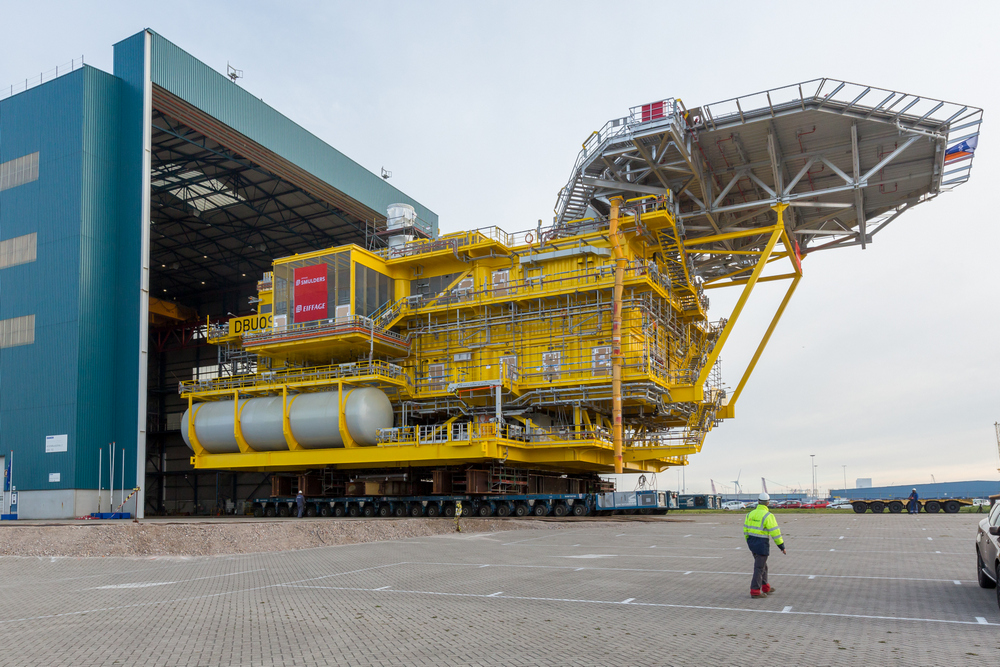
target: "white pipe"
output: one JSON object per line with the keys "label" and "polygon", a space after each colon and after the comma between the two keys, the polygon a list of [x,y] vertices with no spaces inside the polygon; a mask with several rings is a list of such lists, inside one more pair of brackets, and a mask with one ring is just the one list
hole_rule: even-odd
{"label": "white pipe", "polygon": [[109,453],[110,458],[109,465],[110,469],[109,482],[109,512],[113,511],[113,491],[114,469],[114,442],[109,445],[110,455]]}
{"label": "white pipe", "polygon": [[97,513],[100,514],[102,503],[102,478],[101,480],[102,468],[103,448],[99,448],[99,466],[98,489],[98,500]]}

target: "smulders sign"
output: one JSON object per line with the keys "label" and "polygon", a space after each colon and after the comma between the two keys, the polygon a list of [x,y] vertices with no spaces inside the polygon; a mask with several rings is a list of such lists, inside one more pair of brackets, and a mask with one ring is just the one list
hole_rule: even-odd
{"label": "smulders sign", "polygon": [[327,301],[328,297],[327,278],[327,264],[320,264],[315,266],[301,267],[294,269],[294,322],[302,322],[328,318]]}

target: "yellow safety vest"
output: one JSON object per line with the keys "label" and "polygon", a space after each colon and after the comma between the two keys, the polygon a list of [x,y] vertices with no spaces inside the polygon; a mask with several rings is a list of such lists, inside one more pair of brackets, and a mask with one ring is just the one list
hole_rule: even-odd
{"label": "yellow safety vest", "polygon": [[783,545],[783,539],[775,517],[769,510],[767,506],[759,504],[746,516],[744,524],[744,534],[746,538],[755,537],[763,538],[765,541],[770,537],[774,539],[775,544],[779,547]]}

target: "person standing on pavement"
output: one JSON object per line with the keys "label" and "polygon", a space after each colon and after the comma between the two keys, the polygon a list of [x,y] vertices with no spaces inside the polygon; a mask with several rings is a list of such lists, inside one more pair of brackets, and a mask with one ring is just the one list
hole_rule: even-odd
{"label": "person standing on pavement", "polygon": [[305,502],[303,491],[299,489],[296,497],[297,511],[297,517],[302,518],[304,514],[304,510]]}
{"label": "person standing on pavement", "polygon": [[908,499],[908,512],[911,514],[915,514],[919,513],[919,506],[918,501],[919,497],[916,488],[913,488],[911,493]]}
{"label": "person standing on pavement", "polygon": [[746,517],[744,524],[744,533],[748,546],[754,557],[754,568],[751,583],[751,598],[763,598],[776,590],[768,584],[767,575],[767,559],[769,555],[771,537],[784,555],[786,550],[775,516],[768,510],[769,494],[761,493],[758,498],[758,505]]}

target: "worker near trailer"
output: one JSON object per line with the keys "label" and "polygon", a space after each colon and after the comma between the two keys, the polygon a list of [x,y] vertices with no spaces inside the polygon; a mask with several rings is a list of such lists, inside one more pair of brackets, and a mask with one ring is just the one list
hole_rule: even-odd
{"label": "worker near trailer", "polygon": [[908,499],[908,512],[911,514],[918,514],[920,509],[918,502],[919,497],[916,488],[913,488],[911,493]]}
{"label": "worker near trailer", "polygon": [[304,514],[305,501],[303,491],[299,489],[296,497],[297,511],[297,517],[302,518]]}
{"label": "worker near trailer", "polygon": [[768,505],[770,499],[768,493],[761,493],[758,498],[758,505],[746,517],[744,524],[744,533],[748,546],[754,557],[754,568],[751,583],[751,598],[757,598],[766,597],[769,593],[773,593],[775,589],[768,584],[767,577],[767,563],[770,547],[770,538],[774,540],[776,546],[785,554],[787,550],[775,517],[769,510]]}

